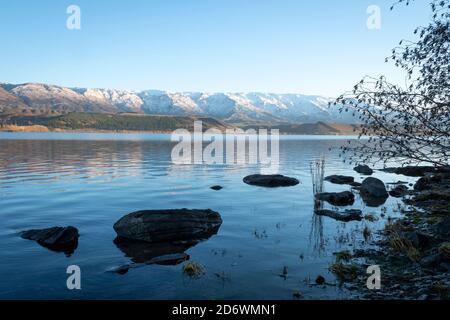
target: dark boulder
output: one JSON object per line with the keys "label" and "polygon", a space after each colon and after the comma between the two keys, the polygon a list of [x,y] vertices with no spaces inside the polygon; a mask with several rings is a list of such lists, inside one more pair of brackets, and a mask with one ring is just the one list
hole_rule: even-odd
{"label": "dark boulder", "polygon": [[67,227],[55,227],[44,229],[37,229],[25,231],[19,235],[24,239],[31,240],[35,241],[42,246],[56,252],[63,252],[68,255],[72,255],[78,246],[78,242],[79,234],[77,229],[73,227],[69,226]]}
{"label": "dark boulder", "polygon": [[333,175],[325,178],[325,180],[335,184],[350,184],[354,183],[354,177],[338,175]]}
{"label": "dark boulder", "polygon": [[217,191],[219,191],[223,189],[223,187],[218,185],[216,186],[212,186],[210,189]]}
{"label": "dark boulder", "polygon": [[398,198],[402,197],[408,193],[408,187],[404,185],[397,185],[396,187],[389,192],[389,195],[393,197]]}
{"label": "dark boulder", "polygon": [[320,193],[315,195],[316,200],[326,201],[327,202],[333,205],[338,206],[342,206],[353,205],[355,200],[355,197],[353,193],[348,191],[344,191],[346,192],[336,193]]}
{"label": "dark boulder", "polygon": [[204,238],[208,238],[217,233],[222,223],[220,214],[211,210],[197,210],[179,209],[177,210],[154,210],[140,211],[128,214],[114,224],[114,229],[119,237],[129,239],[148,242],[167,242],[171,241],[196,240]]}
{"label": "dark boulder", "polygon": [[319,210],[315,211],[316,214],[320,216],[326,216],[336,220],[345,222],[354,221],[362,221],[363,218],[361,210],[346,210],[343,212],[328,210],[322,209],[324,210]]}
{"label": "dark boulder", "polygon": [[316,279],[316,281],[315,281],[317,285],[324,285],[326,282],[325,278],[323,276],[319,275]]}
{"label": "dark boulder", "polygon": [[383,182],[377,178],[369,177],[364,180],[360,189],[360,193],[363,200],[368,206],[376,207],[384,204],[389,196],[389,195]]}
{"label": "dark boulder", "polygon": [[354,168],[354,172],[355,171],[361,174],[366,175],[371,175],[373,174],[373,170],[369,167],[366,165],[358,165],[358,166]]}
{"label": "dark boulder", "polygon": [[257,174],[248,176],[243,179],[244,183],[251,185],[273,188],[278,187],[288,187],[297,185],[301,182],[294,178],[288,177],[281,175],[263,175]]}

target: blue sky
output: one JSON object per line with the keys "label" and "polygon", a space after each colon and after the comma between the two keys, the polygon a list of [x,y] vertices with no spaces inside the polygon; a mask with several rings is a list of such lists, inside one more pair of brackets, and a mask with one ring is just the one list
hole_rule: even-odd
{"label": "blue sky", "polygon": [[[316,94],[335,96],[352,87],[362,76],[385,74],[396,82],[401,82],[405,76],[397,69],[383,61],[400,39],[413,39],[412,31],[416,26],[425,24],[431,15],[426,0],[419,0],[412,6],[399,8],[391,12],[389,8],[394,0],[210,0],[42,0],[38,1],[20,0],[8,1],[2,0],[0,6],[0,33],[2,41],[0,52],[0,82],[20,83],[29,82],[41,82],[73,87],[94,87],[138,90],[151,89],[182,91],[222,91],[245,92],[254,91]],[[81,8],[81,30],[66,29],[67,7],[73,3]],[[369,30],[366,25],[368,5],[377,4],[381,9],[381,30]]]}

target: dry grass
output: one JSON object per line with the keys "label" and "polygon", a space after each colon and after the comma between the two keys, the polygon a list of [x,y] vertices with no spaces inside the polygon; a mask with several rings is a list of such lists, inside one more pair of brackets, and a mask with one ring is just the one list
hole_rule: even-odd
{"label": "dry grass", "polygon": [[47,127],[39,125],[22,126],[12,125],[3,125],[5,126],[0,126],[0,131],[13,132],[49,132],[49,130]]}
{"label": "dry grass", "polygon": [[350,251],[347,250],[343,251],[334,253],[335,257],[336,255],[336,260],[337,262],[346,261],[350,261],[353,257]]}
{"label": "dry grass", "polygon": [[356,279],[358,275],[358,266],[353,264],[347,265],[349,264],[344,264],[341,262],[336,262],[330,266],[330,271],[334,273],[340,280],[347,280],[347,281]]}
{"label": "dry grass", "polygon": [[183,273],[189,277],[192,278],[197,278],[201,276],[205,273],[205,268],[201,265],[195,262],[187,262],[183,267]]}
{"label": "dry grass", "polygon": [[420,251],[416,248],[413,245],[410,240],[404,238],[397,234],[398,235],[392,235],[390,238],[389,243],[391,247],[394,251],[400,252],[406,254],[411,261],[416,262],[420,260],[421,256]]}

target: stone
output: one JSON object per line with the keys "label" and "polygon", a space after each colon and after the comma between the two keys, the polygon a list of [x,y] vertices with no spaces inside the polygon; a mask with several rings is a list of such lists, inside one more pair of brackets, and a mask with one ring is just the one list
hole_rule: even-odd
{"label": "stone", "polygon": [[366,165],[358,165],[358,166],[354,168],[354,172],[355,171],[361,174],[366,175],[371,175],[373,174],[373,170],[369,167]]}
{"label": "stone", "polygon": [[345,192],[335,193],[321,193],[314,195],[317,200],[325,201],[333,205],[338,206],[342,206],[353,205],[355,200],[355,197],[353,193],[348,191],[343,191]]}
{"label": "stone", "polygon": [[350,176],[336,175],[333,175],[326,177],[325,180],[335,184],[351,184],[355,182],[354,179],[355,178]]}
{"label": "stone", "polygon": [[271,188],[280,187],[287,187],[299,185],[300,181],[294,178],[288,177],[281,175],[264,175],[256,174],[254,175],[249,175],[243,179],[244,183],[251,185]]}
{"label": "stone", "polygon": [[212,186],[210,189],[217,191],[219,191],[223,189],[223,187],[218,185],[216,186]]}
{"label": "stone", "polygon": [[377,178],[369,177],[364,180],[360,189],[360,193],[363,200],[368,206],[372,206],[374,207],[379,206],[385,203],[389,195],[383,182]]}
{"label": "stone", "polygon": [[389,195],[396,198],[400,198],[407,194],[408,192],[408,187],[404,185],[397,185],[395,188],[390,191],[389,190]]}
{"label": "stone", "polygon": [[129,239],[153,243],[154,242],[162,242],[192,240],[199,240],[204,238],[208,238],[217,233],[222,223],[220,214],[209,209],[205,210],[173,209],[175,210],[152,210],[140,211],[128,214],[114,224],[114,229],[119,237]]}
{"label": "stone", "polygon": [[317,285],[321,285],[325,284],[326,281],[324,277],[319,275],[316,279],[315,281]]}
{"label": "stone", "polygon": [[362,221],[363,218],[361,210],[346,210],[343,212],[323,209],[321,210],[316,210],[315,213],[320,216],[326,216],[336,220],[345,222],[354,221]]}
{"label": "stone", "polygon": [[24,239],[31,240],[35,241],[42,246],[56,252],[63,252],[68,255],[72,255],[78,246],[78,242],[79,234],[78,230],[74,227],[69,226],[67,227],[55,227],[44,229],[37,229],[29,230],[21,232],[20,236]]}

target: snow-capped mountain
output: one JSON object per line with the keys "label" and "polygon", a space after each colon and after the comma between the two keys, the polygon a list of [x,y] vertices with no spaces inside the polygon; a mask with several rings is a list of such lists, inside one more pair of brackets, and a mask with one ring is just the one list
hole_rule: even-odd
{"label": "snow-capped mountain", "polygon": [[333,100],[325,97],[295,94],[251,93],[219,93],[197,92],[173,92],[153,90],[138,92],[109,89],[96,89],[68,88],[43,84],[30,83],[20,85],[0,84],[0,114],[48,114],[57,114],[65,112],[134,113],[164,115],[193,116],[204,116],[216,118],[229,123],[250,123],[254,122],[269,123],[302,123],[321,121],[331,123],[356,123],[352,116],[346,113],[340,114],[337,107],[328,108],[328,103]]}

